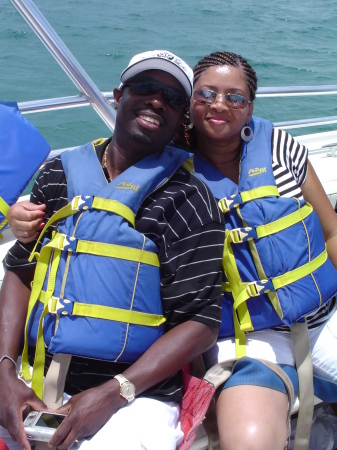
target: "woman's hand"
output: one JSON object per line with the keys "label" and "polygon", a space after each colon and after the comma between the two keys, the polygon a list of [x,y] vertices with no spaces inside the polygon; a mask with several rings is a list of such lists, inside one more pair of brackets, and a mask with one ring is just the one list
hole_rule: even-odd
{"label": "woman's hand", "polygon": [[34,240],[38,235],[44,225],[44,211],[46,207],[44,204],[38,205],[25,201],[26,202],[18,202],[11,206],[7,215],[7,219],[11,229],[15,237],[16,238],[23,243],[28,243]]}

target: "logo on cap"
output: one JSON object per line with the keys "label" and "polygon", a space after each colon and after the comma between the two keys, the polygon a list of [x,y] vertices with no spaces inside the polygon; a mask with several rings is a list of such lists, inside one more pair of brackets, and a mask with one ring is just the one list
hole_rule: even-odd
{"label": "logo on cap", "polygon": [[165,59],[171,62],[180,67],[183,72],[187,73],[187,68],[183,61],[182,60],[171,53],[169,52],[160,52],[156,54],[155,57],[158,57],[162,59]]}

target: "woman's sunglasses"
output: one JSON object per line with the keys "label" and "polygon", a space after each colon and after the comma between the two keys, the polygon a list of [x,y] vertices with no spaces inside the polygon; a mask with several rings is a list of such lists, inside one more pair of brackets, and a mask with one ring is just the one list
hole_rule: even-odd
{"label": "woman's sunglasses", "polygon": [[229,94],[221,94],[211,90],[207,90],[203,89],[205,90],[200,90],[194,91],[193,96],[194,99],[197,103],[210,105],[220,101],[219,98],[221,96],[223,97],[223,101],[226,106],[231,109],[244,109],[248,104],[253,103],[241,95],[228,93]]}
{"label": "woman's sunglasses", "polygon": [[152,95],[156,93],[160,90],[164,91],[163,92],[164,98],[169,105],[175,107],[181,107],[186,108],[190,105],[190,100],[184,92],[180,90],[160,82],[150,77],[144,77],[139,78],[131,79],[123,83],[122,87],[130,86],[138,93],[144,95]]}

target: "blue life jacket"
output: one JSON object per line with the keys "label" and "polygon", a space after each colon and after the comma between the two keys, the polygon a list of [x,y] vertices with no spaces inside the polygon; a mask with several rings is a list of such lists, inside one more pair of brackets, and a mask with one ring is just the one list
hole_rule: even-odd
{"label": "blue life jacket", "polygon": [[62,153],[61,158],[67,180],[69,204],[54,215],[46,225],[45,230],[55,221],[67,217],[59,225],[51,240],[45,239],[38,261],[34,279],[28,313],[27,333],[29,344],[36,345],[34,370],[44,362],[44,342],[51,353],[62,353],[111,361],[134,363],[163,333],[165,318],[162,311],[160,291],[160,266],[157,247],[154,242],[135,229],[135,216],[141,204],[146,197],[166,182],[192,154],[167,146],[163,152],[146,157],[125,171],[111,182],[107,183],[92,143],[74,150]]}
{"label": "blue life jacket", "polygon": [[227,337],[236,335],[238,345],[244,345],[244,332],[269,328],[282,325],[290,326],[318,308],[333,297],[337,291],[337,272],[327,255],[323,233],[318,217],[311,205],[300,199],[280,197],[277,188],[272,168],[271,151],[272,124],[264,119],[253,118],[249,125],[254,130],[254,138],[249,142],[244,142],[242,148],[239,185],[235,184],[198,156],[194,158],[195,174],[207,184],[216,198],[225,217],[226,231],[223,266],[225,278],[222,317],[222,327],[218,337]]}
{"label": "blue life jacket", "polygon": [[0,102],[0,149],[1,153],[0,174],[0,232],[7,224],[6,216],[10,206],[14,204],[29,182],[38,168],[47,157],[50,151],[49,145],[33,125],[26,120],[21,114],[16,102]]}

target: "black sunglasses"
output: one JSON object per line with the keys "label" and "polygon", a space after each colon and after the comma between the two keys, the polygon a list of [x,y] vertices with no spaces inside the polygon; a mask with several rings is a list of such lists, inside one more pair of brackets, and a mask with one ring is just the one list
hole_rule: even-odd
{"label": "black sunglasses", "polygon": [[190,100],[184,92],[179,89],[169,86],[154,79],[150,77],[144,76],[140,78],[133,78],[125,82],[122,87],[123,88],[126,86],[131,86],[138,93],[144,95],[152,95],[156,93],[161,89],[163,91],[164,99],[170,106],[187,108],[190,104]]}

